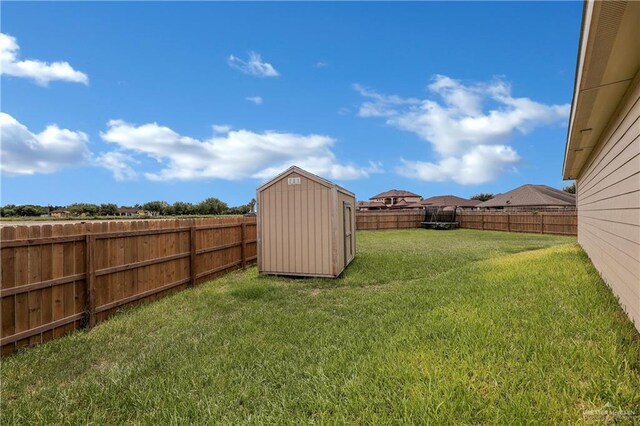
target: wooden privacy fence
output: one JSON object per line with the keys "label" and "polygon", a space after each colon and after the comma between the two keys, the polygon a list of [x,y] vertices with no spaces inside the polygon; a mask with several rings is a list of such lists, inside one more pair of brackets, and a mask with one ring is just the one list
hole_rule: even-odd
{"label": "wooden privacy fence", "polygon": [[356,213],[356,230],[363,230],[399,229],[420,228],[425,216],[424,211],[420,210],[400,210],[392,211],[365,211]]}
{"label": "wooden privacy fence", "polygon": [[154,300],[172,292],[183,289],[254,262],[256,258],[256,218],[232,217],[210,218],[90,222],[70,224],[6,226],[1,229],[0,249],[2,270],[0,291],[1,309],[0,344],[3,356],[19,348],[38,344],[64,335],[78,328],[91,327],[113,315],[120,308]]}
{"label": "wooden privacy fence", "polygon": [[577,235],[577,216],[576,211],[556,212],[527,212],[523,211],[511,212],[480,212],[473,211],[462,213],[457,217],[461,228],[499,231],[564,235],[573,236]]}
{"label": "wooden privacy fence", "polygon": [[[547,211],[543,212],[522,211],[512,212],[469,211],[462,211],[457,214],[456,220],[461,228],[514,232],[534,233],[577,236],[577,216],[576,211],[551,212]],[[396,211],[374,211],[356,212],[356,229],[362,230],[420,228],[425,216],[424,210],[400,210]]]}

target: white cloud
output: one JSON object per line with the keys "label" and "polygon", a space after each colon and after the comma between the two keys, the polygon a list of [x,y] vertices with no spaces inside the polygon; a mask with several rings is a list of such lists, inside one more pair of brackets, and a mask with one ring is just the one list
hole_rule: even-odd
{"label": "white cloud", "polygon": [[49,82],[57,80],[88,84],[88,77],[86,74],[76,70],[67,62],[59,62],[48,63],[38,60],[17,60],[18,53],[20,49],[15,38],[4,33],[0,33],[0,74],[33,79],[36,83],[43,86],[47,86]]}
{"label": "white cloud", "polygon": [[113,151],[111,152],[107,152],[100,155],[94,160],[94,165],[108,169],[112,172],[115,180],[119,181],[132,180],[138,177],[138,173],[133,168],[130,164],[139,164],[139,162],[129,155],[119,151]]}
{"label": "white cloud", "polygon": [[229,132],[232,128],[231,126],[223,124],[219,125],[213,125],[212,128],[215,133],[225,133]]}
{"label": "white cloud", "polygon": [[420,100],[415,98],[405,98],[395,95],[388,96],[382,95],[357,83],[352,85],[353,89],[363,96],[372,100],[368,101],[362,103],[358,113],[359,116],[364,117],[390,117],[398,114],[395,108],[402,106],[416,105],[420,104]]}
{"label": "white cloud", "polygon": [[245,97],[245,101],[246,100],[253,103],[257,105],[261,105],[263,102],[263,98],[260,96],[254,96],[250,97]]}
{"label": "white cloud", "polygon": [[440,182],[450,180],[463,185],[478,184],[490,182],[496,179],[510,167],[514,167],[520,160],[519,156],[511,147],[502,145],[478,145],[460,157],[445,157],[437,163],[401,160],[403,165],[395,170],[401,175],[411,178],[416,178],[427,181],[435,181]]}
{"label": "white cloud", "polygon": [[335,156],[331,154],[329,155],[320,155],[316,157],[306,158],[300,158],[294,161],[284,162],[277,166],[269,167],[253,175],[253,177],[260,178],[266,180],[275,176],[287,168],[292,165],[296,165],[315,174],[326,178],[340,180],[353,180],[367,178],[371,174],[383,172],[381,163],[377,162],[369,162],[369,167],[361,167],[351,164],[344,165],[336,163]]}
{"label": "white cloud", "polygon": [[258,133],[247,130],[230,130],[225,133],[219,133],[208,139],[201,140],[178,134],[170,128],[153,123],[135,125],[117,120],[113,120],[108,123],[108,130],[101,134],[104,141],[117,145],[119,152],[125,152],[129,155],[142,155],[155,159],[160,165],[161,170],[145,173],[145,178],[152,180],[185,180],[211,178],[234,180],[246,178],[258,178],[263,179],[274,175],[294,164],[325,177],[339,180],[366,178],[371,173],[381,172],[381,164],[372,162],[368,167],[339,163],[331,149],[336,141],[331,137],[313,134],[307,135],[270,131]]}
{"label": "white cloud", "polygon": [[83,133],[60,128],[54,124],[47,126],[42,132],[35,134],[9,114],[0,113],[0,129],[1,149],[0,170],[3,174],[12,175],[32,175],[38,173],[51,173],[65,167],[89,163],[91,155],[87,146],[88,136]]}
{"label": "white cloud", "polygon": [[322,61],[318,61],[314,66],[316,67],[314,68],[325,68],[329,66],[330,65],[326,62]]}
{"label": "white cloud", "polygon": [[229,66],[245,74],[262,77],[275,77],[280,75],[276,69],[269,63],[261,61],[261,55],[255,52],[250,52],[248,60],[245,61],[233,55],[229,56],[227,61]]}
{"label": "white cloud", "polygon": [[[549,125],[564,121],[569,116],[570,104],[546,105],[524,97],[512,97],[510,86],[501,80],[467,85],[443,75],[436,75],[427,87],[432,97],[422,100],[383,95],[359,85],[354,85],[354,89],[368,99],[361,104],[359,112],[360,117],[384,117],[388,125],[414,133],[431,145],[438,159],[438,163],[428,162],[405,162],[400,174],[431,181],[453,180],[459,183],[470,184],[487,182],[495,179],[503,172],[511,168],[520,160],[514,149],[507,144],[516,133],[525,134],[540,126]],[[486,167],[493,167],[494,171],[487,171]],[[454,164],[459,170],[454,173]]]}

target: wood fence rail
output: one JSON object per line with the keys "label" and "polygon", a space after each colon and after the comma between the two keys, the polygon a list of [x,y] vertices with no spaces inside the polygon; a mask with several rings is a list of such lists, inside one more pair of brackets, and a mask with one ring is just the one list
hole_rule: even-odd
{"label": "wood fence rail", "polygon": [[504,212],[481,212],[471,211],[461,213],[458,217],[460,228],[500,231],[574,236],[577,235],[577,215],[576,211],[552,212],[547,211],[543,212],[528,212],[524,211]]}
{"label": "wood fence rail", "polygon": [[256,218],[232,217],[213,218],[88,222],[84,223],[19,226],[3,226],[1,230],[0,249],[2,266],[0,291],[1,307],[0,345],[4,356],[19,348],[30,346],[60,337],[78,328],[91,327],[113,315],[120,308],[155,300],[169,293],[186,288],[254,262],[256,258]]}
{"label": "wood fence rail", "polygon": [[[551,212],[547,211],[541,212],[524,211],[504,212],[480,211],[463,211],[458,213],[456,219],[459,223],[460,228],[514,232],[534,233],[577,236],[577,216],[576,211]],[[420,228],[425,215],[423,210],[400,210],[396,211],[376,211],[356,212],[356,229],[361,230]]]}
{"label": "wood fence rail", "polygon": [[424,221],[425,213],[421,210],[399,210],[395,211],[368,211],[356,213],[356,230],[402,229],[417,228],[421,228],[421,222]]}

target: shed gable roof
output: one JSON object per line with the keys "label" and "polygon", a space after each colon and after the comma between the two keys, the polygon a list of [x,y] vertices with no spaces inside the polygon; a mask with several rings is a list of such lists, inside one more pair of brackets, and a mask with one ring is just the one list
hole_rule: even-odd
{"label": "shed gable roof", "polygon": [[294,165],[290,167],[262,185],[256,189],[259,193],[275,183],[279,181],[291,173],[296,173],[301,175],[313,181],[330,189],[335,188],[342,192],[346,193],[355,197],[355,194],[348,190],[330,181]]}

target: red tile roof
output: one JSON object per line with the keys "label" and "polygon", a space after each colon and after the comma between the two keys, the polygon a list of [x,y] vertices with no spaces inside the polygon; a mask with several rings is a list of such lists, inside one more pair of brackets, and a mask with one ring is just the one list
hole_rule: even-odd
{"label": "red tile roof", "polygon": [[401,199],[391,206],[389,207],[392,208],[397,208],[397,209],[401,208],[405,208],[409,207],[409,203],[407,203],[403,198]]}

